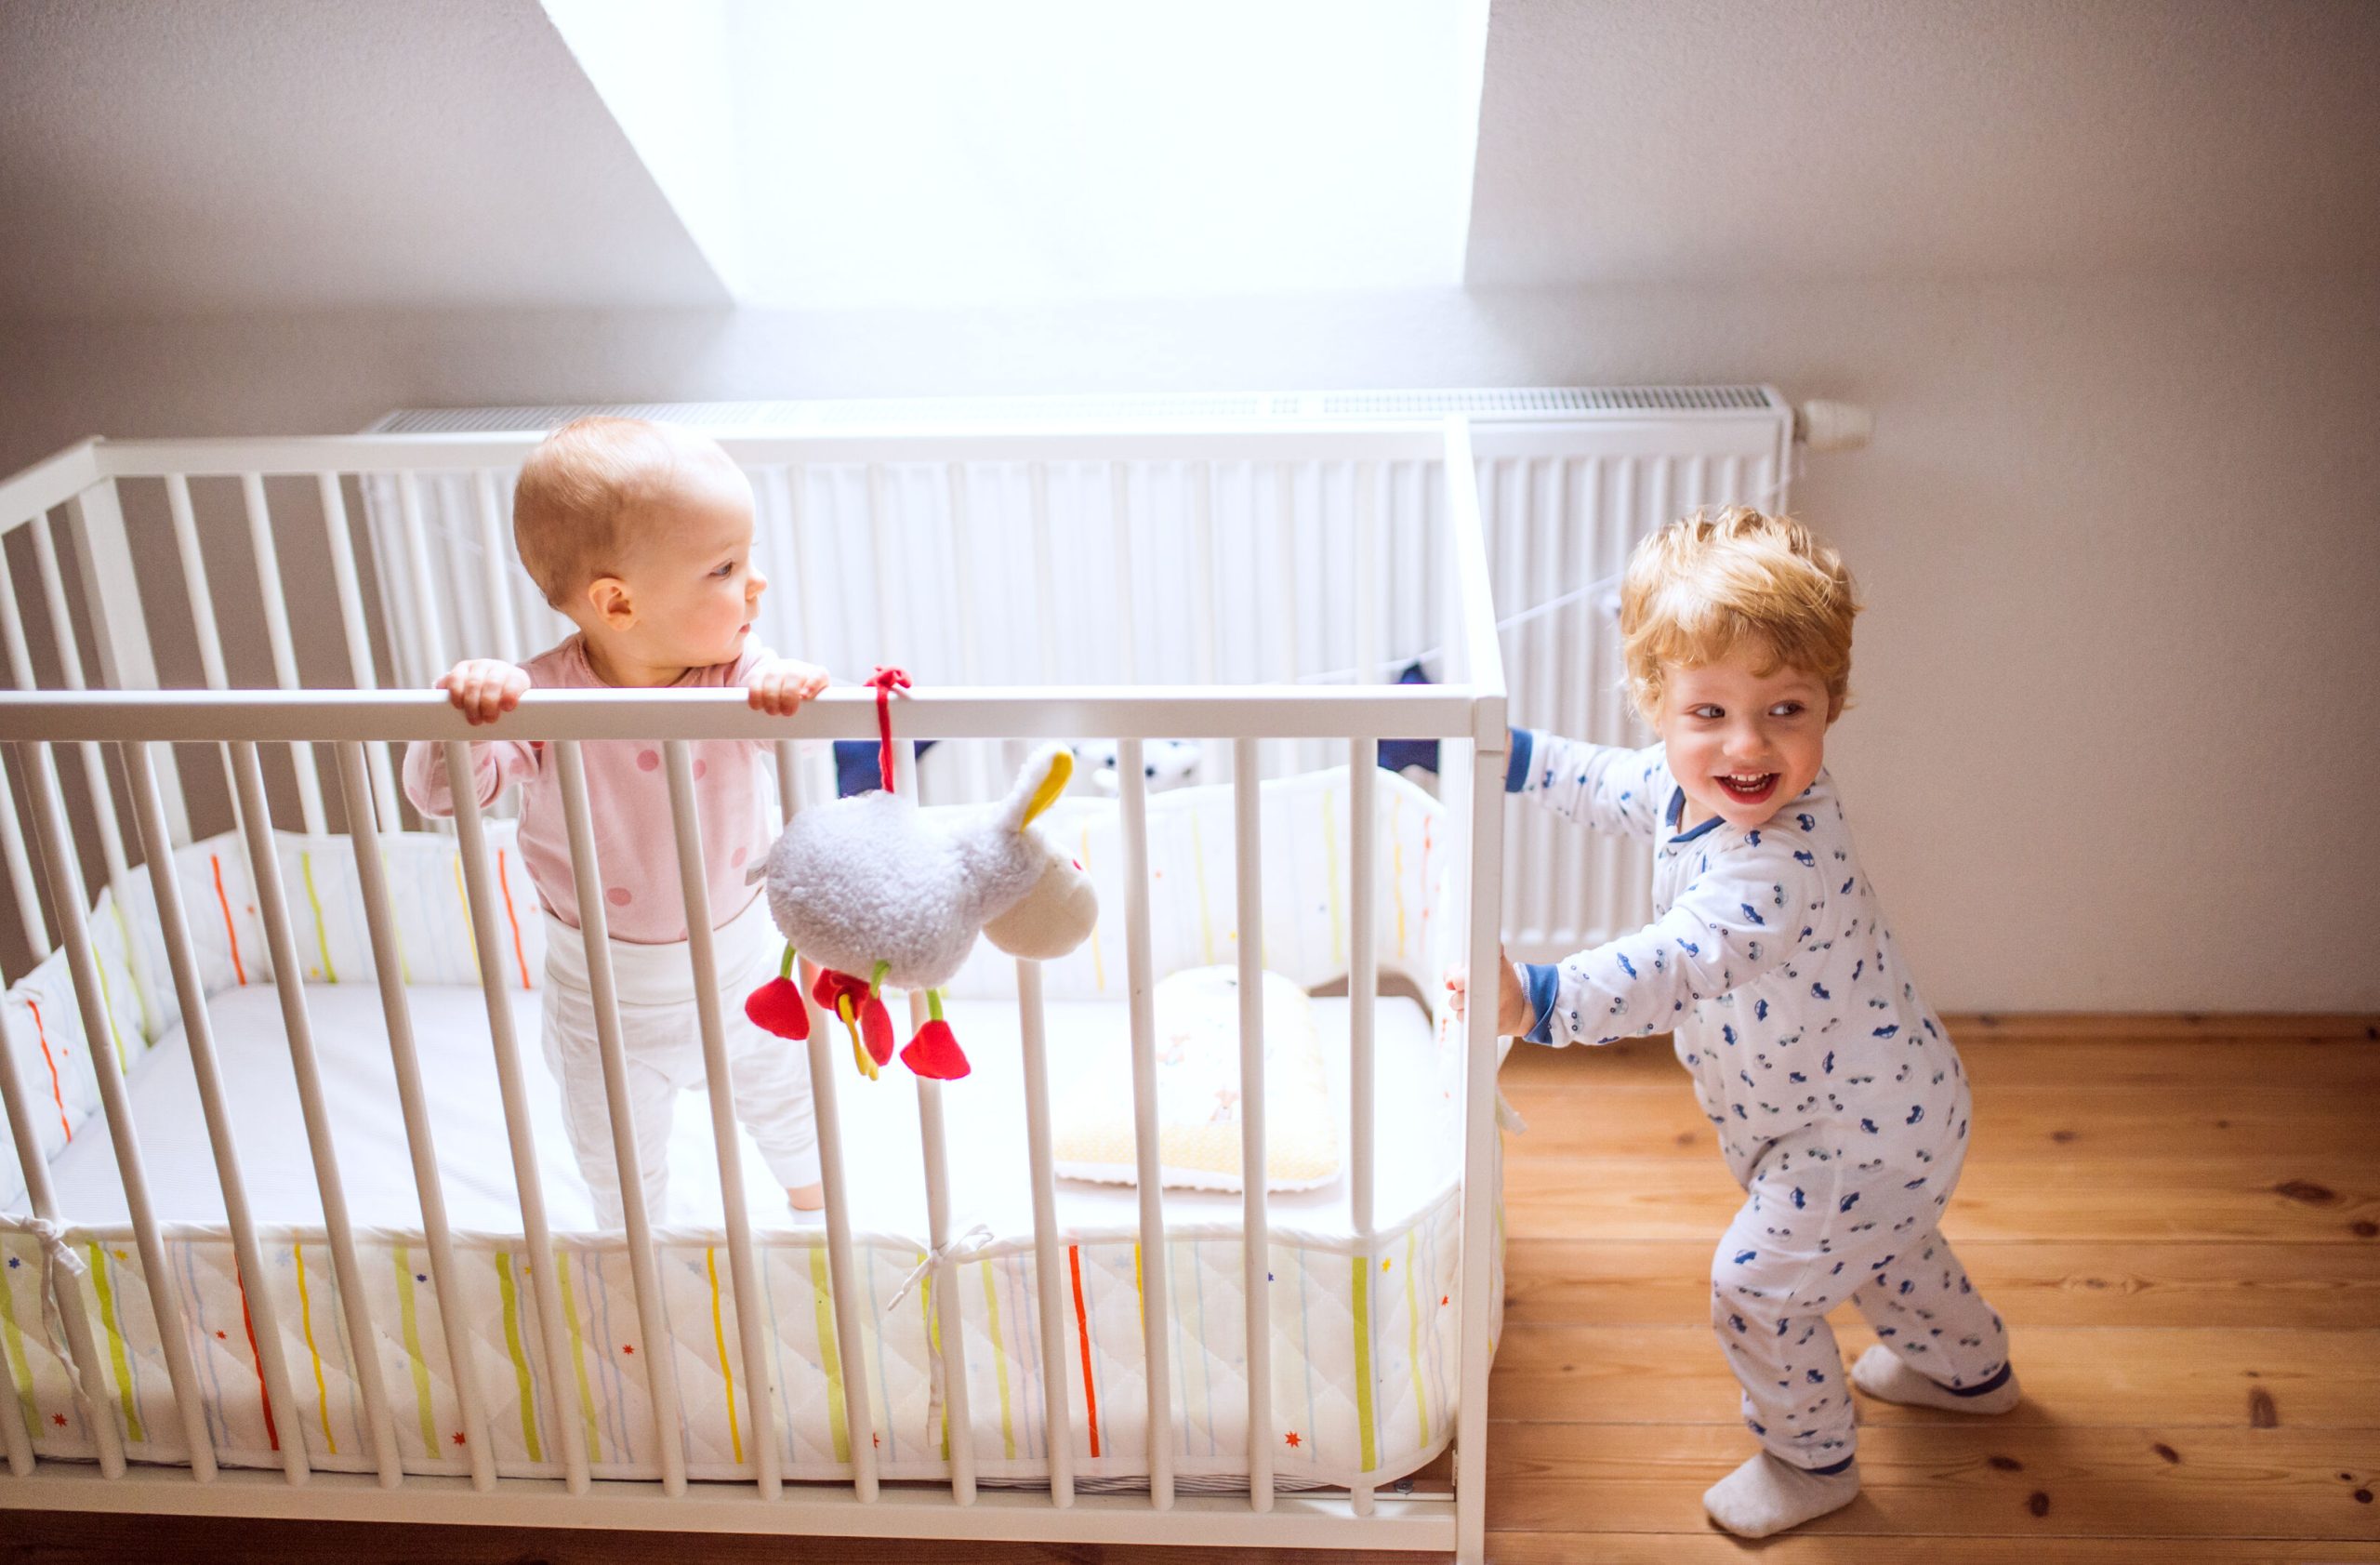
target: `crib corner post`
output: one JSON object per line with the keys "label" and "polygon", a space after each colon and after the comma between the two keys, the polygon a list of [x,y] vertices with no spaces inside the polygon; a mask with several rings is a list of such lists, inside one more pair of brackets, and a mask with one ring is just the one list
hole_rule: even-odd
{"label": "crib corner post", "polygon": [[[115,691],[160,688],[115,479],[105,477],[67,502],[69,528],[88,613],[100,687]],[[188,842],[192,835],[178,776],[168,750],[168,764],[160,778],[162,802],[174,842]]]}
{"label": "crib corner post", "polygon": [[144,689],[156,687],[156,671],[144,624],[120,499],[113,478],[105,478],[66,501],[72,539],[92,627],[101,684],[110,689]]}
{"label": "crib corner post", "polygon": [[[1492,1297],[1492,1248],[1498,1240],[1496,1085],[1498,1040],[1493,1009],[1474,1004],[1465,1017],[1464,1170],[1461,1214],[1461,1346],[1455,1479],[1459,1561],[1485,1559],[1487,1406],[1495,1320],[1501,1316],[1501,1301]],[[1501,690],[1479,698],[1467,806],[1469,844],[1466,904],[1468,972],[1488,975],[1501,959],[1500,929],[1505,737],[1501,728],[1488,737],[1490,720],[1501,725],[1505,704]]]}

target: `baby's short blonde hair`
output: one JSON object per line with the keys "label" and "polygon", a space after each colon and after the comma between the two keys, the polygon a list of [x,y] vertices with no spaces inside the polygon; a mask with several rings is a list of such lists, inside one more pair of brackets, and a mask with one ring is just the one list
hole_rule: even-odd
{"label": "baby's short blonde hair", "polygon": [[1861,608],[1841,557],[1797,521],[1741,506],[1693,512],[1641,540],[1632,554],[1621,587],[1620,626],[1631,699],[1646,721],[1657,721],[1664,693],[1664,666],[1707,667],[1745,647],[1756,648],[1764,671],[1789,666],[1822,682],[1829,696],[1828,722],[1840,715],[1847,701],[1854,617]]}
{"label": "baby's short blonde hair", "polygon": [[632,543],[631,524],[640,510],[668,494],[689,468],[714,463],[733,469],[732,461],[714,441],[693,431],[631,418],[589,415],[556,428],[524,460],[515,489],[513,513],[514,542],[524,567],[553,606],[560,608],[590,582],[620,572]]}

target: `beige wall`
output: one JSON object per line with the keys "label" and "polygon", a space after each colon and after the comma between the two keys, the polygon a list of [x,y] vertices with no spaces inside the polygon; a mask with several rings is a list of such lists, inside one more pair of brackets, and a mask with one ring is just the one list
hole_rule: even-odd
{"label": "beige wall", "polygon": [[78,434],[298,432],[351,429],[392,405],[501,402],[1053,391],[1762,379],[1874,407],[1879,434],[1868,452],[1813,458],[1797,507],[1844,546],[1866,589],[1853,710],[1831,755],[1912,964],[1935,1003],[1950,1009],[2380,1010],[2380,855],[2365,807],[2380,774],[2380,277],[1860,284],[1387,297],[949,317],[733,314],[366,315],[17,325],[0,337],[0,461],[10,467]]}

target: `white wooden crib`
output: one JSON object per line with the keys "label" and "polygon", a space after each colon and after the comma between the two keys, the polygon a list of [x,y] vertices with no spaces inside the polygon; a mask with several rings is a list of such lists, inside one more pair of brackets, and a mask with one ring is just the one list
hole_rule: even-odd
{"label": "white wooden crib", "polygon": [[[1025,743],[1114,740],[1117,763],[1106,896],[1091,970],[977,958],[976,1003],[1022,1106],[1015,1233],[964,1227],[991,1155],[971,1137],[987,1084],[857,1082],[826,1025],[809,1041],[827,1202],[820,1229],[755,1205],[727,1095],[720,1017],[703,1017],[711,1081],[702,1210],[685,1224],[641,1209],[632,1138],[619,1134],[626,1233],[569,1232],[522,1010],[532,979],[509,823],[466,806],[450,830],[411,820],[392,788],[391,747],[470,734],[424,679],[461,654],[524,656],[550,627],[513,565],[502,508],[530,433],[82,444],[0,484],[0,631],[15,692],[0,696],[0,836],[20,926],[0,1069],[20,1193],[0,1223],[6,1507],[654,1529],[1429,1550],[1482,1558],[1488,1367],[1502,1303],[1492,1016],[1453,1027],[1436,997],[1444,966],[1496,960],[1507,708],[1466,425],[842,430],[728,438],[762,497],[760,554],[779,581],[762,631],[848,677],[901,661],[919,687],[898,710],[901,788],[917,790],[925,740],[928,802],[982,796]],[[786,722],[748,712],[738,694],[533,694],[503,727],[559,746],[586,928],[603,921],[577,746],[636,738],[663,752],[684,865],[700,863],[687,745],[736,736],[775,741],[784,810],[822,796],[824,742],[875,736],[869,694],[842,689]],[[1159,1188],[1154,985],[1200,955],[1239,970],[1240,1190],[1228,1196]],[[1260,974],[1270,961],[1346,993],[1330,1036],[1345,1163],[1327,1192],[1269,1193]],[[1132,1085],[1138,1190],[1106,1221],[1054,1174],[1051,1119],[1074,1015],[1112,987]],[[1277,593],[1278,657],[1217,635],[1220,596]],[[1398,1120],[1383,1172],[1381,1107],[1445,1099],[1443,1184]],[[1150,800],[1142,747],[1201,742],[1206,789]],[[1379,770],[1388,740],[1437,742],[1433,791]],[[283,563],[302,553],[327,575],[320,603],[287,593]],[[374,1184],[360,1098],[406,1176]],[[615,1114],[626,1101],[616,1037],[604,1041]],[[1415,658],[1437,683],[1389,683]]]}

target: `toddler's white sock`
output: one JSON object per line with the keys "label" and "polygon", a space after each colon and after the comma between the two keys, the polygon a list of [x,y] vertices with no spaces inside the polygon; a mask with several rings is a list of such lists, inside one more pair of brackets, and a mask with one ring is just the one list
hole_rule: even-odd
{"label": "toddler's white sock", "polygon": [[1861,1486],[1856,1463],[1839,1472],[1823,1474],[1798,1468],[1762,1451],[1706,1492],[1703,1502],[1712,1519],[1730,1532],[1748,1538],[1764,1538],[1837,1510],[1856,1498]]}
{"label": "toddler's white sock", "polygon": [[1858,1389],[1873,1397],[1897,1403],[1925,1406],[1971,1414],[1997,1414],[2015,1407],[2021,1397],[2019,1386],[2012,1372],[2002,1384],[1980,1395],[1962,1396],[1912,1368],[1882,1343],[1870,1346],[1853,1366],[1850,1376]]}

